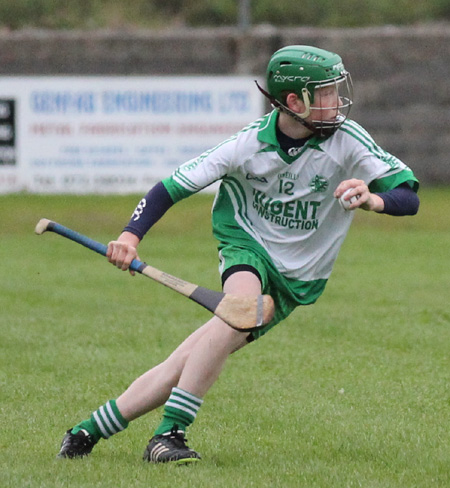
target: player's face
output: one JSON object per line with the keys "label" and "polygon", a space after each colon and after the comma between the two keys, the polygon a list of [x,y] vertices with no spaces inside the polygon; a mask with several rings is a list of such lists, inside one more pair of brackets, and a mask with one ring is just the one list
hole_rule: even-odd
{"label": "player's face", "polygon": [[311,110],[310,119],[316,121],[332,121],[338,116],[340,107],[342,107],[343,103],[339,95],[338,86],[339,85],[333,84],[315,89],[314,102],[311,106]]}

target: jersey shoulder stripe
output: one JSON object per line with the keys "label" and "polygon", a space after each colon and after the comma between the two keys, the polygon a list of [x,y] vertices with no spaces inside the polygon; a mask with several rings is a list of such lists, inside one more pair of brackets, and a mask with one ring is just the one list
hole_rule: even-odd
{"label": "jersey shoulder stripe", "polygon": [[339,130],[346,133],[351,136],[367,148],[370,152],[375,153],[378,157],[382,151],[377,145],[370,134],[362,127],[354,121],[347,119],[342,125]]}
{"label": "jersey shoulder stripe", "polygon": [[394,170],[399,169],[401,165],[400,160],[377,145],[372,137],[368,132],[355,122],[347,119],[339,130],[351,136],[365,147],[370,153],[390,166]]}
{"label": "jersey shoulder stripe", "polygon": [[174,179],[177,179],[184,183],[186,187],[186,189],[193,191],[191,192],[196,192],[200,190],[201,188],[192,181],[186,177],[186,175],[179,170],[181,169],[176,169],[173,175]]}

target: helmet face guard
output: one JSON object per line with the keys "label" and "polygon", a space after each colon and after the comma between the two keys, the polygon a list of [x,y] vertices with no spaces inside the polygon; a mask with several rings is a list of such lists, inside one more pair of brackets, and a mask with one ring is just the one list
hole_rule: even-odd
{"label": "helmet face guard", "polygon": [[[349,113],[353,102],[352,83],[350,75],[345,69],[341,58],[336,54],[310,46],[289,46],[279,50],[272,56],[267,69],[267,92],[258,87],[271,102],[275,108],[289,115],[319,136],[325,137],[334,133],[346,119]],[[303,113],[295,113],[286,106],[286,98],[289,93],[294,93],[303,101],[305,108]]]}
{"label": "helmet face guard", "polygon": [[309,114],[305,112],[300,115],[304,118],[311,117],[311,124],[315,127],[315,132],[324,137],[333,134],[343,123],[347,119],[353,103],[353,87],[351,77],[349,73],[344,71],[340,77],[333,80],[321,83],[316,83],[314,87],[314,98],[315,102],[312,107],[309,98],[310,91],[307,84],[306,90],[302,94],[305,105],[308,109]]}

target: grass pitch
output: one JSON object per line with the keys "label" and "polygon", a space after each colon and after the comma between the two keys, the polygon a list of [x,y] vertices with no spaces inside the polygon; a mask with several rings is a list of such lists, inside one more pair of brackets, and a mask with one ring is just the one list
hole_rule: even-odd
{"label": "grass pitch", "polygon": [[[116,398],[134,378],[167,356],[177,344],[209,317],[208,312],[176,293],[143,277],[120,272],[96,254],[54,234],[34,235],[33,230],[40,217],[48,217],[105,243],[117,236],[140,197],[93,197],[12,195],[0,197],[0,223],[2,275],[0,301],[1,394],[0,487],[209,487],[306,487],[426,488],[450,486],[449,441],[450,409],[450,257],[450,189],[422,189],[420,213],[414,218],[395,218],[358,212],[325,293],[315,305],[300,309],[265,337],[231,357],[224,372],[209,393],[194,425],[188,433],[189,443],[204,456],[202,462],[190,467],[144,465],[140,458],[162,412],[156,411],[133,422],[125,432],[97,445],[89,459],[74,461],[55,460],[64,432],[110,398]],[[162,270],[203,286],[219,289],[216,248],[210,229],[211,196],[200,195],[176,205],[141,244],[140,257]]]}

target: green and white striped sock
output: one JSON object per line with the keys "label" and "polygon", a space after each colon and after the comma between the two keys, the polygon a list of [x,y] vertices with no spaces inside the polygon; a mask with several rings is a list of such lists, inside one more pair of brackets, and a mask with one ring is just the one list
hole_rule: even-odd
{"label": "green and white striped sock", "polygon": [[169,398],[165,404],[162,422],[156,430],[154,435],[158,435],[170,432],[175,425],[177,426],[177,430],[185,431],[189,425],[191,425],[195,419],[198,411],[203,402],[202,399],[192,394],[177,387],[174,387]]}
{"label": "green and white striped sock", "polygon": [[107,439],[111,436],[127,428],[129,423],[126,419],[124,419],[116,405],[116,400],[111,400],[92,413],[90,419],[83,421],[72,429],[72,433],[74,434],[83,429],[90,433],[96,442],[101,438]]}

